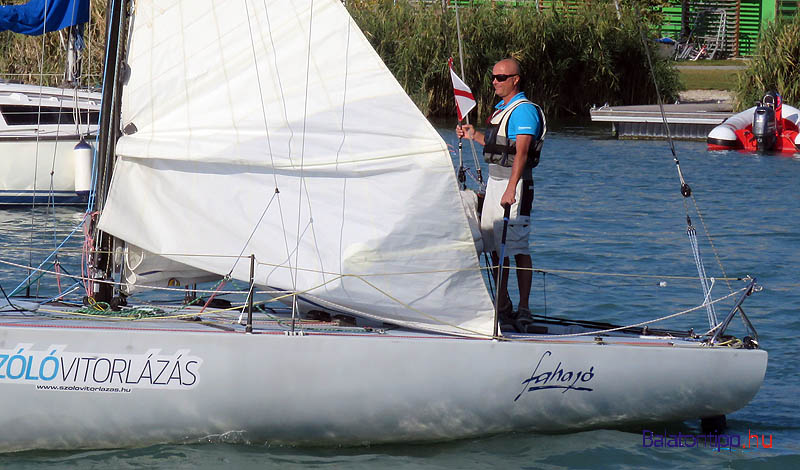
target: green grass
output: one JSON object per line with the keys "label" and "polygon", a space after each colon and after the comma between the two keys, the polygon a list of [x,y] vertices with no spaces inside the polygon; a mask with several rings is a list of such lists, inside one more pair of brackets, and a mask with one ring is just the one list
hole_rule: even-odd
{"label": "green grass", "polygon": [[732,91],[736,89],[738,81],[738,75],[741,71],[709,68],[710,69],[699,69],[679,70],[680,78],[682,83],[687,90],[723,90]]}

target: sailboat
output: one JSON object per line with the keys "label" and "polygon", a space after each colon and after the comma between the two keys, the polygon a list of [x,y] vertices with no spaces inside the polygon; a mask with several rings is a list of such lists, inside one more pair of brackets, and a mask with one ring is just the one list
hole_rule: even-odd
{"label": "sailboat", "polygon": [[73,86],[56,87],[8,82],[0,80],[0,206],[30,206],[34,204],[67,205],[86,205],[91,186],[92,168],[92,143],[97,134],[101,94],[81,87],[81,64],[79,46],[83,41],[83,34],[78,31],[89,19],[89,0],[32,0],[22,5],[4,6],[0,8],[0,31],[9,30],[19,34],[38,35],[67,28],[68,45],[65,82]]}
{"label": "sailboat", "polygon": [[[768,357],[753,338],[735,339],[725,332],[755,282],[736,292],[734,308],[707,334],[551,320],[535,323],[534,333],[494,332],[497,323],[447,147],[376,54],[340,2],[333,0],[158,0],[116,1],[110,6],[108,69],[123,72],[104,84],[100,155],[109,167],[97,169],[96,232],[87,229],[87,295],[82,306],[65,299],[50,305],[9,297],[0,308],[0,398],[8,405],[0,418],[0,450],[98,448],[216,440],[323,445],[445,440],[513,431],[559,432],[600,427],[718,417],[747,405],[762,384]],[[137,292],[153,287],[187,296],[186,303],[133,305]],[[219,282],[195,298],[195,283],[211,278]],[[229,293],[244,294],[245,301],[233,305],[218,298]],[[287,304],[284,309],[260,303],[259,295]]]}

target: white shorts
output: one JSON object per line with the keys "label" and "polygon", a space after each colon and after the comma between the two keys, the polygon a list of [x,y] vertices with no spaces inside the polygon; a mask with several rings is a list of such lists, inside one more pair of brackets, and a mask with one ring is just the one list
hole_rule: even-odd
{"label": "white shorts", "polygon": [[[480,227],[485,251],[490,252],[496,252],[499,257],[502,238],[504,210],[499,203],[506,189],[512,168],[498,165],[490,164],[485,197],[482,210]],[[533,179],[519,179],[516,188],[515,202],[511,207],[504,254],[508,257],[519,254],[529,254],[530,217],[533,199]]]}

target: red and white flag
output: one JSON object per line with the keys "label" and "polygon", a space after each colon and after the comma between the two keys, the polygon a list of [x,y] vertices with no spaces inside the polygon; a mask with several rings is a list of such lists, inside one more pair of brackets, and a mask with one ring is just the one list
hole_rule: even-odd
{"label": "red and white flag", "polygon": [[459,121],[462,121],[469,111],[475,107],[476,102],[470,88],[458,77],[453,68],[453,60],[451,56],[448,62],[449,67],[454,90],[457,111]]}

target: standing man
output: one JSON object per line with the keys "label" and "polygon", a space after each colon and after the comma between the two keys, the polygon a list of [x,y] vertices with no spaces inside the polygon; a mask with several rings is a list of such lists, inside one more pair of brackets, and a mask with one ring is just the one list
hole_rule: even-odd
{"label": "standing man", "polygon": [[492,83],[496,93],[501,99],[489,121],[490,126],[485,133],[477,132],[472,125],[457,126],[456,131],[458,136],[474,140],[484,146],[484,158],[489,164],[489,175],[481,220],[481,232],[485,250],[491,251],[494,265],[499,266],[499,251],[502,234],[504,206],[511,206],[505,251],[506,256],[514,255],[520,294],[519,308],[515,313],[507,289],[509,257],[502,259],[504,272],[497,298],[500,324],[513,325],[517,331],[525,332],[532,319],[529,307],[529,298],[532,281],[532,262],[529,250],[530,218],[533,199],[533,183],[532,170],[538,163],[546,127],[543,113],[539,107],[527,99],[524,93],[520,91],[522,78],[519,62],[512,58],[506,58],[494,65],[492,72]]}

